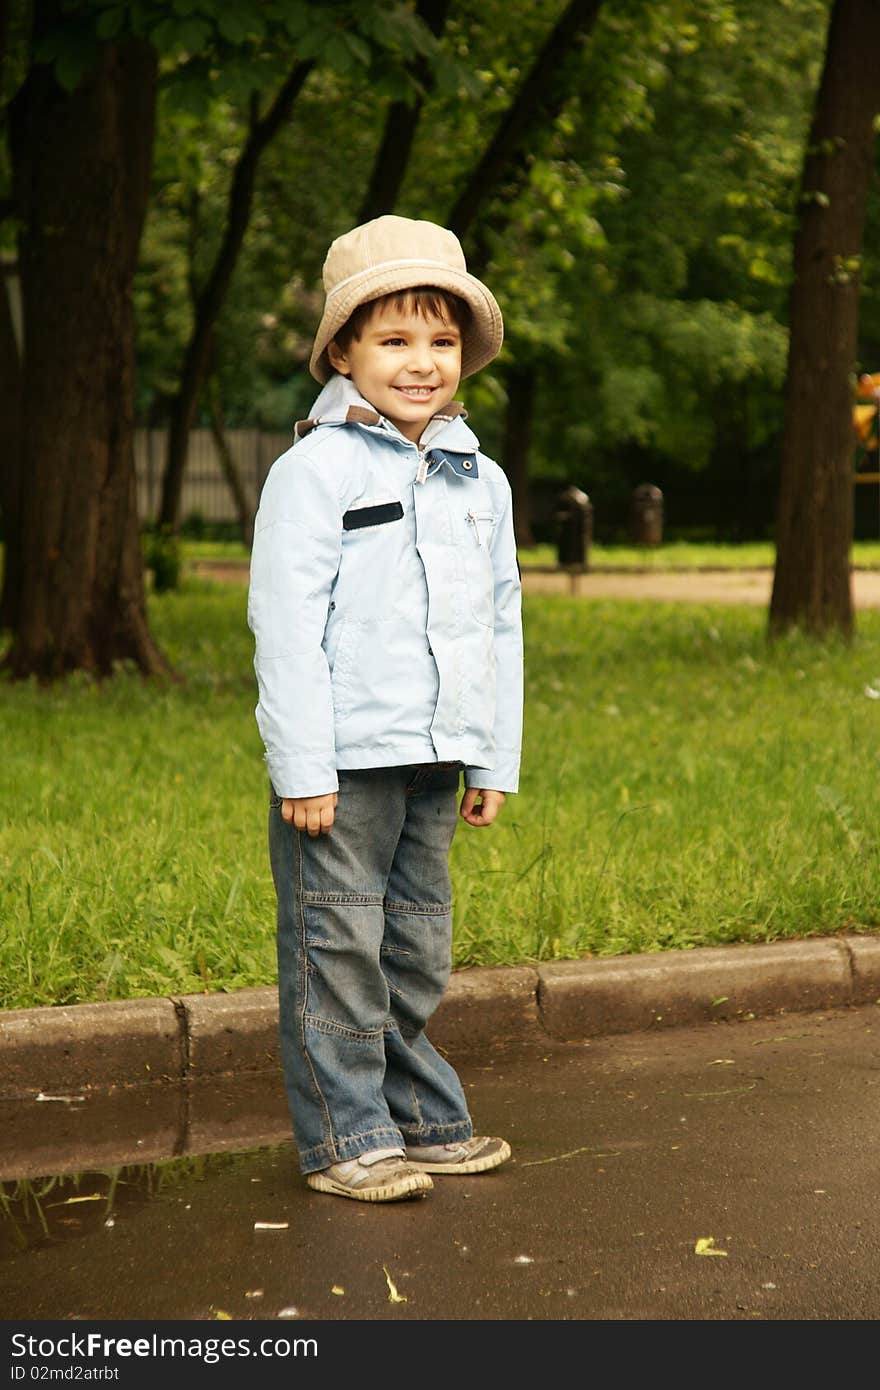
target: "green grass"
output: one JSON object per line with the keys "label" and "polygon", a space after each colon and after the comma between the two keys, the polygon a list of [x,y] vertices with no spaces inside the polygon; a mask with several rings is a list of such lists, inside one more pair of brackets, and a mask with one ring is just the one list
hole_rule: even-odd
{"label": "green grass", "polygon": [[[770,541],[727,544],[704,542],[670,541],[657,548],[616,545],[592,545],[589,552],[589,565],[595,569],[647,569],[651,570],[721,568],[772,568],[775,562],[775,548]],[[246,560],[248,552],[242,543],[185,540],[182,544],[183,559],[190,563],[202,560]],[[549,543],[518,551],[521,567],[557,565],[557,549]],[[880,569],[880,541],[856,541],[853,546],[853,564],[860,568]]]}
{"label": "green grass", "polygon": [[[819,646],[799,637],[767,649],[762,611],[743,607],[631,603],[527,595],[527,707],[523,784],[490,831],[459,827],[453,848],[456,965],[503,963],[780,938],[880,926],[880,849],[876,789],[880,765],[880,702],[864,692],[880,688],[880,614],[861,613],[856,643]],[[274,900],[265,847],[266,785],[253,711],[255,695],[243,589],[190,582],[183,592],[150,600],[153,626],[187,682],[159,687],[124,673],[103,686],[78,678],[46,691],[33,685],[0,687],[0,806],[0,1005],[11,1007],[240,987],[274,982]]]}
{"label": "green grass", "polygon": [[[590,547],[588,562],[592,569],[663,570],[712,568],[733,569],[772,568],[775,563],[775,548],[772,542],[749,542],[737,544],[727,544],[704,542],[670,541],[656,548],[616,545],[594,545]],[[851,560],[857,568],[880,569],[880,541],[855,541]],[[558,553],[553,545],[540,545],[529,549],[519,549],[520,566],[541,565],[556,565]]]}
{"label": "green grass", "polygon": [[[658,570],[714,568],[734,568],[738,569],[771,567],[774,563],[775,551],[771,542],[755,542],[732,545],[703,542],[669,541],[658,547],[592,544],[589,550],[588,563],[594,569]],[[557,549],[554,545],[546,544],[518,551],[522,567],[533,565],[555,565],[558,561]],[[880,563],[880,544],[875,549]]]}
{"label": "green grass", "polygon": [[185,562],[204,560],[248,560],[249,553],[243,542],[235,541],[196,540],[183,538],[180,543],[181,556]]}

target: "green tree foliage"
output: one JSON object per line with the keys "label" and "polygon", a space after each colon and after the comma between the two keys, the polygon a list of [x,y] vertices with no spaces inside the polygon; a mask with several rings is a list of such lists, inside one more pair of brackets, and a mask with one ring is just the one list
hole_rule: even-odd
{"label": "green tree foliage", "polygon": [[[770,7],[742,0],[738,5],[692,7],[693,22],[670,30],[665,46],[655,45],[640,105],[613,130],[587,102],[581,106],[578,155],[598,193],[595,212],[605,242],[583,272],[569,278],[566,300],[577,305],[585,332],[546,380],[545,394],[560,401],[560,412],[545,411],[547,420],[566,419],[563,450],[583,459],[579,477],[589,491],[613,499],[620,517],[632,485],[649,479],[678,494],[701,487],[699,472],[736,512],[759,476],[767,506],[781,421],[780,398],[787,339],[785,323],[794,191],[821,51],[825,6],[812,0]],[[548,462],[560,432],[552,427],[537,432],[537,448]],[[748,506],[730,519],[749,524]],[[578,420],[563,404],[578,401]]]}
{"label": "green tree foliage", "polygon": [[[700,476],[735,490],[746,474],[769,494],[781,420],[779,400],[786,348],[785,320],[795,191],[828,8],[824,0],[786,0],[769,7],[756,0],[628,1],[603,7],[563,108],[489,196],[467,250],[488,260],[486,269],[505,309],[508,345],[496,368],[467,387],[488,446],[500,447],[507,360],[532,361],[539,379],[532,473],[573,479],[621,505],[633,484],[647,476],[678,489],[702,486]],[[302,371],[318,307],[319,266],[330,239],[355,221],[382,132],[385,107],[361,72],[321,68],[308,79],[293,120],[264,159],[248,243],[218,329],[218,366],[228,423],[257,421],[284,429],[308,404],[313,387]],[[532,5],[464,2],[453,4],[441,42],[442,76],[426,97],[396,211],[443,220],[562,7],[557,0]],[[197,267],[217,237],[230,161],[246,130],[245,110],[224,97],[193,120],[185,140],[171,87],[162,99],[156,188],[138,286],[142,333],[141,406],[158,410],[171,383],[188,310],[180,305],[192,246]]]}

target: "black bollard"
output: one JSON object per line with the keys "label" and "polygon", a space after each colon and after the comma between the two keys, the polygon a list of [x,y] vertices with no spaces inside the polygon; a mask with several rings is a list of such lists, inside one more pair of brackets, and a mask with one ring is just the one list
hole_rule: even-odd
{"label": "black bollard", "polygon": [[657,486],[644,484],[635,488],[632,497],[631,520],[631,538],[636,545],[651,546],[658,546],[662,543],[663,527],[663,494]]}
{"label": "black bollard", "polygon": [[558,524],[558,565],[587,567],[592,534],[593,507],[587,494],[572,485],[563,490],[557,501],[556,519]]}

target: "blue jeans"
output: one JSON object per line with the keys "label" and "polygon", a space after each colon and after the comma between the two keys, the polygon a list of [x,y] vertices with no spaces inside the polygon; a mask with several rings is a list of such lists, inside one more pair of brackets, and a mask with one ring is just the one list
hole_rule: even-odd
{"label": "blue jeans", "polygon": [[451,889],[447,859],[457,820],[458,764],[427,764],[339,772],[337,817],[329,834],[312,837],[282,821],[279,796],[271,792],[269,823],[270,858],[278,903],[279,1024],[282,1066],[302,1173],[308,1173],[373,1149],[410,1144],[438,1144],[470,1138],[473,1130],[458,1074],[430,1043],[422,1030],[445,992],[451,966]]}

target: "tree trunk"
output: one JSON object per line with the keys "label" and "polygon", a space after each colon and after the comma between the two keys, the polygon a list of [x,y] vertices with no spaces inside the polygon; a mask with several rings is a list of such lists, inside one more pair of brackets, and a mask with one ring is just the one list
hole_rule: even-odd
{"label": "tree trunk", "polygon": [[[33,67],[11,110],[11,142],[16,210],[23,223],[20,245],[24,331],[22,411],[22,499],[20,525],[20,600],[6,665],[14,676],[53,679],[78,668],[108,674],[118,660],[132,660],[145,674],[168,669],[147,628],[133,457],[134,327],[131,288],[148,196],[157,80],[156,54],[146,43],[133,41],[102,47],[97,65],[71,93],[60,88],[48,67]],[[56,20],[57,3],[45,3],[36,10],[39,23]]]}
{"label": "tree trunk", "polygon": [[519,546],[531,546],[535,544],[532,532],[528,468],[535,395],[535,374],[533,366],[526,360],[515,360],[505,371],[507,402],[502,459],[503,466],[512,489],[516,541]]}
{"label": "tree trunk", "polygon": [[835,0],[830,21],[824,67],[804,165],[799,220],[794,242],[794,278],[790,303],[790,334],[777,525],[777,556],[769,619],[769,633],[775,636],[795,626],[818,635],[833,631],[850,635],[854,625],[850,565],[853,520],[853,457],[851,374],[857,357],[859,280],[867,193],[872,173],[873,119],[880,106],[880,77],[871,40],[880,11],[875,0]]}
{"label": "tree trunk", "polygon": [[[411,104],[404,101],[393,102],[389,107],[382,141],[375,160],[370,180],[358,217],[359,224],[393,211],[405,174],[415,133],[424,103],[424,96],[419,95]],[[442,34],[450,6],[451,0],[419,0],[415,11],[437,38]],[[421,58],[415,65],[415,74],[425,94],[429,93],[434,83],[428,62]]]}
{"label": "tree trunk", "polygon": [[21,361],[6,283],[0,276],[0,512],[5,556],[3,570],[3,583],[0,598],[0,630],[15,628],[20,605],[21,560],[20,553],[21,527],[22,437],[22,376]]}
{"label": "tree trunk", "polygon": [[208,395],[212,434],[223,474],[230,491],[243,541],[248,549],[252,548],[254,531],[255,507],[248,498],[244,483],[226,435],[222,406],[216,385],[209,384]]}
{"label": "tree trunk", "polygon": [[234,170],[228,201],[227,221],[222,242],[206,282],[196,301],[194,326],[184,357],[178,393],[172,404],[159,519],[159,526],[176,532],[180,522],[180,509],[189,435],[194,424],[202,391],[210,368],[213,332],[238,260],[250,220],[256,176],[261,156],[285,121],[314,64],[310,60],[297,64],[289,74],[265,116],[253,122],[248,138]]}

